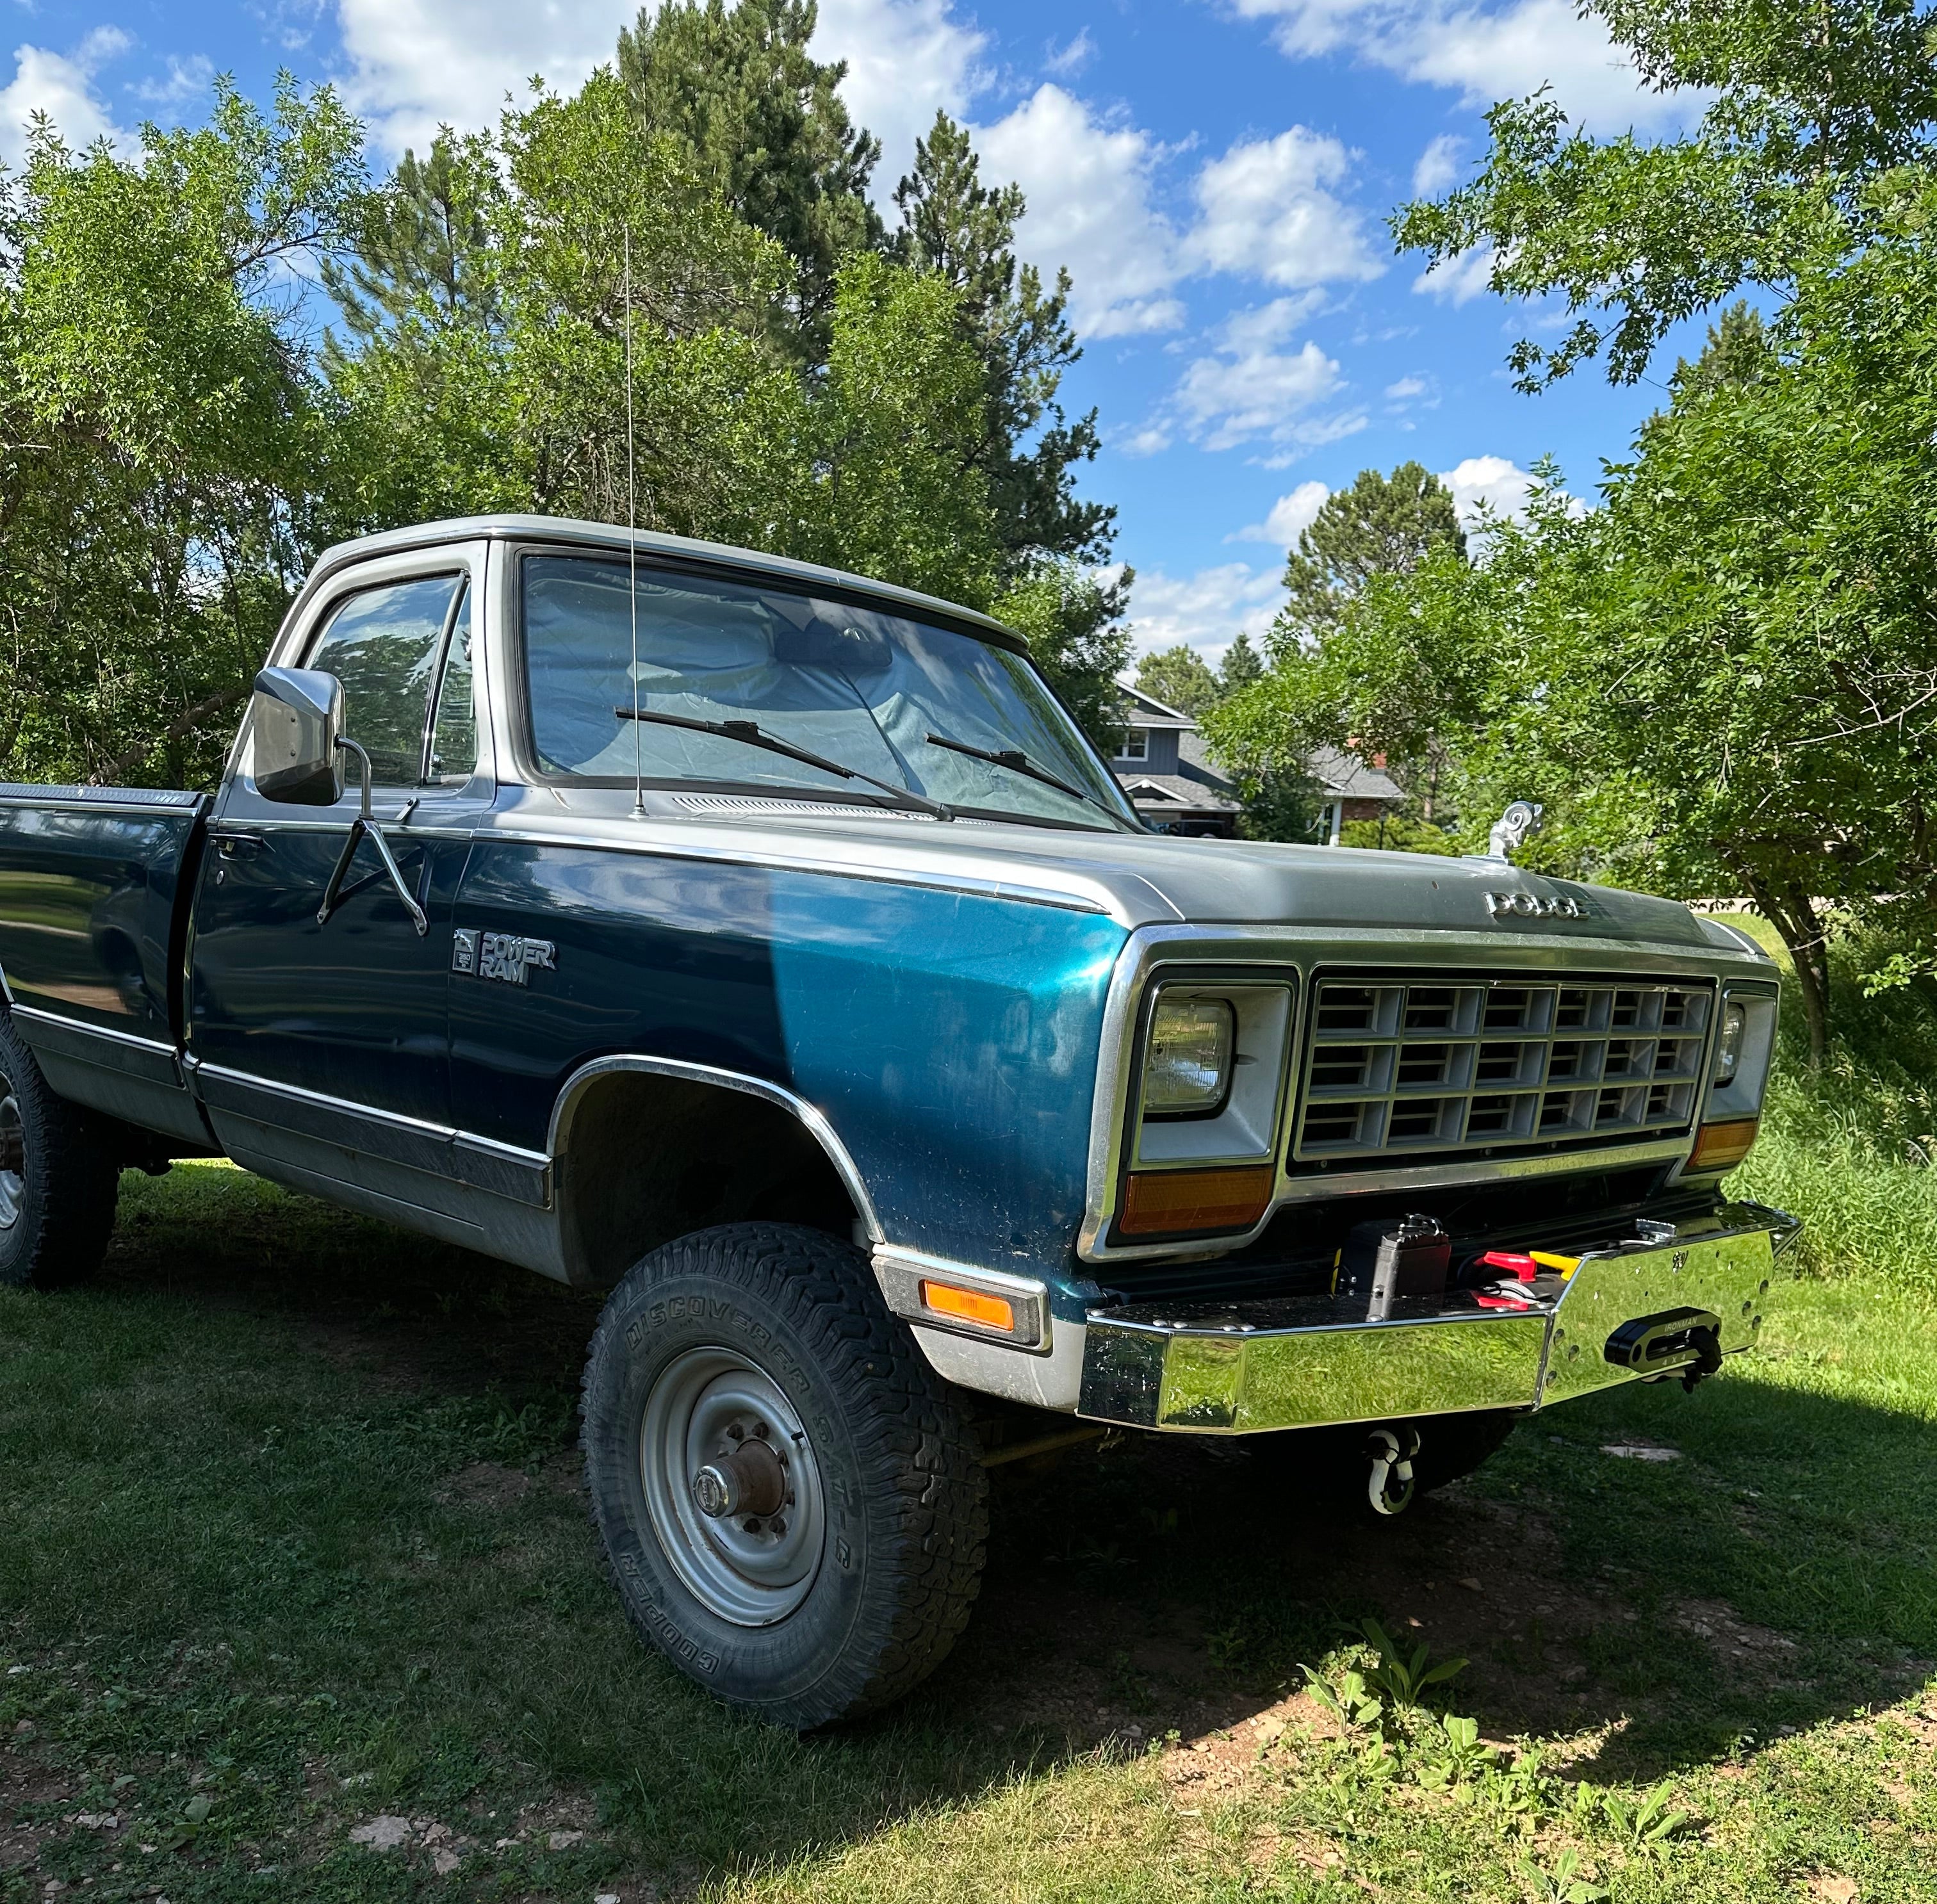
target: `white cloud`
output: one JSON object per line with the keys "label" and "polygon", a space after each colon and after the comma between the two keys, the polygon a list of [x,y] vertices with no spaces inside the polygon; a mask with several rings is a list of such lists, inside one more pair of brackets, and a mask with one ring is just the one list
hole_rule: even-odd
{"label": "white cloud", "polygon": [[1278,298],[1260,309],[1233,313],[1214,356],[1199,357],[1184,374],[1169,404],[1190,440],[1206,450],[1229,450],[1260,439],[1284,448],[1330,441],[1364,426],[1364,419],[1314,419],[1309,413],[1341,388],[1338,364],[1308,338],[1295,351],[1283,348],[1310,303],[1305,298]]}
{"label": "white cloud", "polygon": [[1276,501],[1263,523],[1249,525],[1225,538],[1228,541],[1259,542],[1275,544],[1288,550],[1314,519],[1332,492],[1324,483],[1308,480]]}
{"label": "white cloud", "polygon": [[368,120],[377,141],[391,153],[426,147],[441,123],[467,129],[494,127],[509,92],[523,103],[527,79],[537,75],[556,87],[576,86],[596,65],[614,57],[620,27],[631,23],[637,10],[623,0],[590,0],[590,4],[568,4],[566,0],[338,0],[338,27],[350,68],[344,83],[349,102]]}
{"label": "white cloud", "polygon": [[208,56],[197,53],[185,59],[172,55],[167,59],[168,77],[164,80],[145,80],[134,88],[136,95],[147,103],[159,105],[176,104],[208,92],[214,74],[214,64]]}
{"label": "white cloud", "polygon": [[[339,32],[350,67],[344,89],[387,151],[425,147],[441,123],[475,129],[495,126],[508,92],[522,102],[526,80],[536,74],[560,89],[576,86],[595,66],[614,58],[619,31],[637,18],[638,0],[336,0]],[[986,37],[951,19],[949,0],[822,0],[814,50],[819,56],[848,61],[844,93],[853,116],[884,140],[884,159],[875,176],[876,195],[885,198],[912,164],[914,138],[928,129],[938,107],[959,114],[975,89],[974,65]]]}
{"label": "white cloud", "polygon": [[1604,132],[1677,124],[1688,117],[1694,95],[1650,92],[1638,85],[1632,68],[1596,20],[1581,17],[1572,0],[1511,0],[1495,7],[1458,0],[1235,0],[1241,17],[1275,21],[1275,38],[1281,50],[1293,58],[1316,56],[1345,50],[1408,80],[1454,89],[1466,105],[1483,107],[1552,84],[1561,106],[1577,121]]}
{"label": "white cloud", "polygon": [[814,50],[818,58],[845,59],[849,68],[842,91],[853,119],[881,138],[884,156],[875,178],[875,198],[886,204],[898,180],[912,168],[915,140],[928,132],[939,109],[959,117],[980,86],[977,63],[987,42],[987,35],[951,18],[950,0],[821,0]]}
{"label": "white cloud", "polygon": [[1476,246],[1429,267],[1416,277],[1411,289],[1459,307],[1488,292],[1497,254],[1491,245]]}
{"label": "white cloud", "polygon": [[1133,589],[1130,627],[1139,652],[1159,650],[1182,643],[1196,650],[1214,664],[1240,631],[1248,633],[1255,643],[1265,634],[1286,598],[1278,569],[1255,569],[1246,562],[1234,562],[1202,570],[1186,577],[1172,577],[1160,570],[1139,570]]}
{"label": "white cloud", "polygon": [[1070,77],[1081,71],[1093,57],[1097,50],[1085,26],[1069,44],[1057,50],[1052,42],[1044,61],[1045,70],[1059,77]]}
{"label": "white cloud", "polygon": [[1289,289],[1381,275],[1384,266],[1368,246],[1362,213],[1341,201],[1331,189],[1347,179],[1353,156],[1338,140],[1296,126],[1270,140],[1235,144],[1223,157],[1205,165],[1193,186],[1202,218],[1188,241],[1190,256],[1205,269],[1257,276]]}
{"label": "white cloud", "polygon": [[1411,181],[1415,198],[1435,197],[1451,185],[1459,175],[1464,141],[1456,135],[1441,133],[1430,141],[1416,163]]}
{"label": "white cloud", "polygon": [[1387,386],[1383,394],[1388,401],[1402,402],[1423,395],[1431,387],[1427,380],[1415,376],[1408,376]]}
{"label": "white cloud", "polygon": [[1493,455],[1463,459],[1453,470],[1440,474],[1438,479],[1451,492],[1463,526],[1470,532],[1479,524],[1481,505],[1487,505],[1497,517],[1518,522],[1525,520],[1527,498],[1534,482],[1532,475],[1507,459]]}
{"label": "white cloud", "polygon": [[105,137],[115,144],[129,144],[131,135],[114,126],[108,107],[96,95],[92,82],[101,65],[129,50],[132,40],[117,27],[95,28],[67,56],[26,44],[14,49],[15,74],[11,83],[0,89],[0,162],[17,167],[24,154],[27,123],[36,113],[45,113],[68,147],[79,150]]}
{"label": "white cloud", "polygon": [[1183,307],[1167,293],[1180,274],[1176,235],[1150,204],[1151,171],[1160,153],[1147,135],[1132,127],[1101,124],[1084,103],[1058,86],[1044,83],[1023,105],[977,135],[985,179],[1016,181],[1023,189],[1028,207],[1017,235],[1020,251],[1048,274],[1066,265],[1073,280],[1072,313],[1079,328],[1092,338],[1173,328],[1183,320]]}

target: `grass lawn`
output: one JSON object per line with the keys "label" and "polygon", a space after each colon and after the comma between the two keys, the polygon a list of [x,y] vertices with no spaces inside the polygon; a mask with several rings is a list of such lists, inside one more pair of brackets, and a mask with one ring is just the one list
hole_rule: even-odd
{"label": "grass lawn", "polygon": [[[1797,1108],[1754,1167],[1763,1193],[1805,1191],[1845,1143],[1810,1269],[1770,1310],[1767,1352],[1699,1388],[1629,1388],[1537,1417],[1474,1479],[1384,1525],[1340,1524],[1261,1490],[1240,1447],[1139,1439],[999,1479],[990,1572],[970,1635],[934,1682],[890,1715],[833,1736],[798,1742],[725,1715],[635,1642],[607,1586],[577,1483],[572,1409],[595,1301],[332,1211],[223,1166],[129,1179],[109,1274],[96,1288],[50,1296],[0,1291],[0,1898],[225,1899],[1039,1899],[1929,1900],[1937,1895],[1937,1311],[1920,1236],[1937,1235],[1931,1173],[1902,1161],[1876,1115],[1820,1130]],[[1366,1620],[1464,1669],[1411,1704],[1364,1633]],[[1863,1197],[1890,1229],[1867,1261]]]}

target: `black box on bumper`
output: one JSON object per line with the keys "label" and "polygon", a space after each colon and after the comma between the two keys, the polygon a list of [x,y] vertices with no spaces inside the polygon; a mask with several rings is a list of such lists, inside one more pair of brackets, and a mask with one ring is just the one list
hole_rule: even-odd
{"label": "black box on bumper", "polygon": [[1623,1382],[1710,1372],[1720,1356],[1750,1347],[1760,1328],[1778,1255],[1800,1226],[1780,1211],[1731,1203],[1708,1227],[1584,1252],[1571,1273],[1526,1285],[1522,1307],[1487,1306],[1471,1289],[1395,1301],[1390,1315],[1369,1318],[1364,1297],[1309,1296],[1213,1305],[1139,1304],[1091,1309],[1087,1316],[1079,1414],[1125,1425],[1185,1432],[1241,1433],[1485,1409],[1539,1408]]}

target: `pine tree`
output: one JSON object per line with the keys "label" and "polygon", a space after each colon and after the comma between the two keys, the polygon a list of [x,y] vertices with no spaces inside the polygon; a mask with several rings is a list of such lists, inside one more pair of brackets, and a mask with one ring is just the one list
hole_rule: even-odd
{"label": "pine tree", "polygon": [[1217,675],[1220,699],[1242,691],[1263,677],[1266,664],[1244,631],[1240,630],[1226,652]]}
{"label": "pine tree", "polygon": [[487,325],[495,315],[496,301],[490,267],[492,211],[502,198],[502,186],[483,141],[474,135],[459,138],[446,127],[438,132],[424,161],[408,149],[384,191],[371,199],[354,256],[346,262],[326,254],[322,262],[323,280],[353,336],[365,341],[393,328],[408,315],[435,315],[445,327]]}
{"label": "pine tree", "polygon": [[902,262],[941,275],[961,292],[962,318],[986,363],[990,402],[987,440],[981,459],[1011,572],[1025,574],[1044,553],[1095,564],[1105,559],[1114,538],[1114,508],[1079,500],[1075,494],[1075,469],[1094,457],[1099,443],[1094,410],[1072,422],[1056,399],[1063,374],[1081,355],[1066,313],[1071,280],[1059,270],[1052,292],[1046,292],[1036,268],[1020,263],[1014,247],[1014,228],[1026,206],[1017,186],[986,186],[967,130],[940,112],[928,136],[917,141],[914,170],[896,187],[901,224],[892,245]]}
{"label": "pine tree", "polygon": [[1290,597],[1272,630],[1272,646],[1282,650],[1308,643],[1338,627],[1347,604],[1375,574],[1408,574],[1435,545],[1449,544],[1463,555],[1467,547],[1450,491],[1422,465],[1408,461],[1385,477],[1376,470],[1363,470],[1349,488],[1329,496],[1289,558],[1284,580]]}
{"label": "pine tree", "polygon": [[853,125],[838,91],[846,64],[815,61],[808,50],[817,20],[813,0],[677,0],[657,10],[641,7],[635,28],[620,33],[618,68],[647,134],[672,137],[690,166],[741,219],[778,242],[796,266],[781,341],[804,364],[825,362],[839,262],[847,253],[880,247],[884,229],[866,191],[881,150],[878,140]]}

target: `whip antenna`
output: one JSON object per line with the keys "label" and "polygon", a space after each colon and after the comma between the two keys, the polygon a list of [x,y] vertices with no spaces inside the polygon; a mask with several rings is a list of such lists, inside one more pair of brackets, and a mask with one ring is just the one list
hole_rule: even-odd
{"label": "whip antenna", "polygon": [[623,232],[623,258],[628,540],[632,725],[635,743],[635,816],[644,816],[642,753],[643,722],[640,719],[640,696],[637,583],[635,421],[632,285],[629,222]]}

